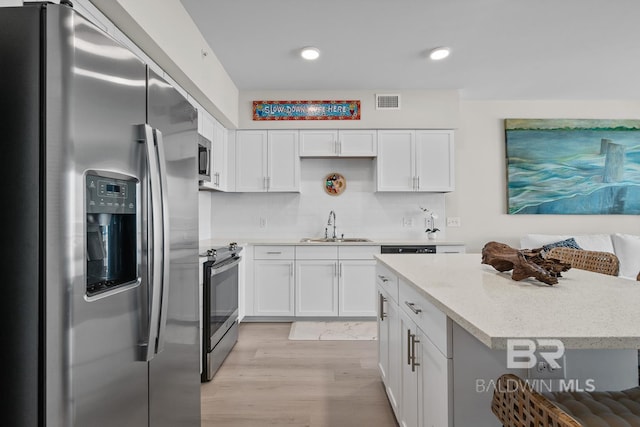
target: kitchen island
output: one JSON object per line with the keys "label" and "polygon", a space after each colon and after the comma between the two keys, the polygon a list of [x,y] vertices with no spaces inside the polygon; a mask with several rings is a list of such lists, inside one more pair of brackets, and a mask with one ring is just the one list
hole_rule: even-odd
{"label": "kitchen island", "polygon": [[[557,285],[552,286],[530,279],[519,282],[511,280],[509,272],[501,273],[481,262],[481,254],[451,254],[425,257],[410,255],[377,255],[377,283],[379,307],[379,367],[392,406],[401,425],[440,426],[499,426],[498,422],[489,409],[494,382],[501,374],[509,372],[530,380],[536,380],[539,390],[555,389],[584,389],[615,390],[638,385],[637,350],[640,346],[640,289],[636,282],[574,269],[565,272]],[[537,373],[539,362],[546,362],[542,353],[520,353],[517,359],[508,351],[512,339],[519,339],[558,362],[563,368],[550,371],[547,365]],[[557,347],[543,348],[544,339],[559,340],[564,347],[562,352]],[[535,362],[533,370],[512,362]]]}

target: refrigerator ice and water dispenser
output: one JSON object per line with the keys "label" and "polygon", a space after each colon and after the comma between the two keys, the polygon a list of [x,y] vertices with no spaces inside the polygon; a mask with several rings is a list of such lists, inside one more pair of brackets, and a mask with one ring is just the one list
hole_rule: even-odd
{"label": "refrigerator ice and water dispenser", "polygon": [[136,179],[116,179],[95,175],[86,175],[86,246],[87,252],[86,269],[87,275],[86,294],[90,297],[137,281],[137,238]]}

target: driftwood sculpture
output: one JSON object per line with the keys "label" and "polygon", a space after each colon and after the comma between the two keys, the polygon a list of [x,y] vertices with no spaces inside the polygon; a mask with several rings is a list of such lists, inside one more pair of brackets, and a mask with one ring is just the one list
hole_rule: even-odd
{"label": "driftwood sculpture", "polygon": [[482,250],[482,263],[490,265],[500,272],[512,270],[512,279],[518,281],[531,277],[550,285],[557,284],[561,273],[570,269],[572,265],[555,260],[543,258],[541,254],[542,248],[534,249],[525,249],[519,250],[502,243],[496,242],[488,242]]}

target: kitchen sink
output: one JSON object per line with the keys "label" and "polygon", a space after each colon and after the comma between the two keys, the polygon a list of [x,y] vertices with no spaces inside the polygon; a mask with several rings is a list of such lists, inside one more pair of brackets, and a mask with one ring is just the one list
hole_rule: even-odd
{"label": "kitchen sink", "polygon": [[364,238],[304,238],[300,240],[303,243],[347,243],[368,242],[372,242],[372,240]]}

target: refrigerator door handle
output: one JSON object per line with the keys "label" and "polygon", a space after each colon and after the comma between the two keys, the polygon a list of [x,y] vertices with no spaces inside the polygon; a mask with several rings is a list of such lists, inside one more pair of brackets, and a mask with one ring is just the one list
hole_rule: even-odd
{"label": "refrigerator door handle", "polygon": [[154,146],[154,139],[153,130],[148,124],[142,124],[140,128],[140,142],[144,143],[147,168],[146,178],[148,185],[150,198],[148,197],[151,206],[147,207],[148,217],[147,257],[148,261],[147,270],[147,288],[150,295],[149,314],[146,327],[146,334],[141,344],[142,350],[141,361],[151,361],[156,352],[160,314],[162,291],[160,284],[162,273],[160,262],[162,258],[161,248],[162,238],[162,231],[158,224],[162,215],[161,206],[158,200],[160,196],[160,177],[158,167],[158,160]]}
{"label": "refrigerator door handle", "polygon": [[162,134],[160,130],[154,129],[153,131],[157,154],[161,195],[160,199],[162,216],[161,226],[162,236],[162,271],[161,284],[162,282],[160,313],[158,328],[156,354],[161,352],[164,348],[167,317],[169,290],[170,266],[170,237],[168,197],[166,159]]}

